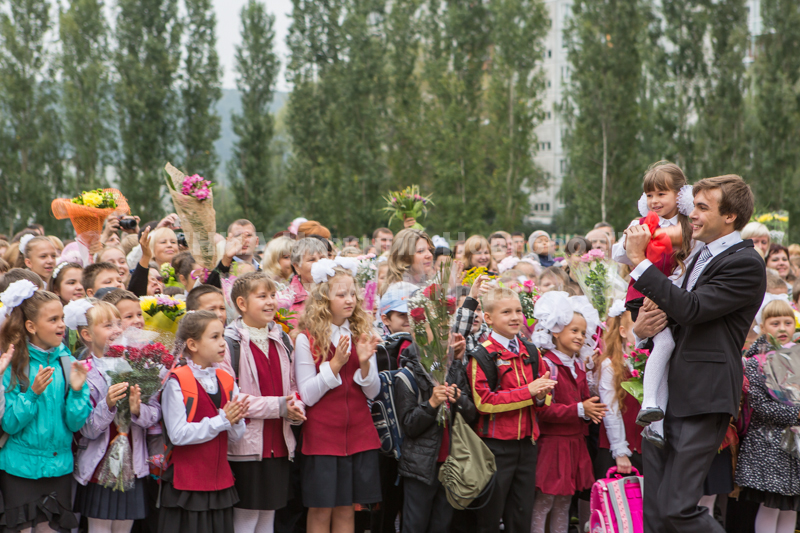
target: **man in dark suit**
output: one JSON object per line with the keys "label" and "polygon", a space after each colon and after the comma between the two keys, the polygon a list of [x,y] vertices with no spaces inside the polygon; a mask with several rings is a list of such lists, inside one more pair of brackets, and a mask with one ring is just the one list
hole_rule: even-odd
{"label": "man in dark suit", "polygon": [[[698,502],[703,494],[703,483],[726,432],[731,415],[738,416],[743,376],[741,352],[747,333],[763,299],[766,287],[765,265],[749,240],[743,241],[739,233],[753,213],[753,194],[740,176],[728,175],[702,180],[693,186],[694,209],[690,216],[693,240],[705,243],[688,269],[682,287],[677,287],[645,258],[645,249],[650,239],[650,231],[646,225],[633,226],[626,231],[626,251],[635,268],[630,275],[636,280],[634,287],[654,302],[678,324],[673,331],[676,345],[671,358],[668,378],[669,398],[664,424],[666,444],[661,450],[648,442],[644,446],[645,496],[645,532],[650,533],[673,532],[699,533],[724,532],[722,528]],[[656,334],[644,325],[664,319],[644,314],[634,331],[641,338]]]}

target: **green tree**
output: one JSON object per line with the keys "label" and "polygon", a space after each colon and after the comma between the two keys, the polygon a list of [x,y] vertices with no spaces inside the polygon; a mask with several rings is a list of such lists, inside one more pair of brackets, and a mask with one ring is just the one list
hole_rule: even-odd
{"label": "green tree", "polygon": [[176,156],[179,139],[179,104],[176,86],[180,57],[181,26],[178,19],[177,0],[118,0],[119,11],[115,31],[118,42],[114,60],[117,80],[115,90],[121,147],[121,152],[116,164],[121,190],[126,196],[133,212],[145,218],[157,218],[163,214],[162,198],[165,190],[164,165]]}
{"label": "green tree", "polygon": [[42,223],[49,232],[63,234],[65,226],[52,217],[49,207],[53,198],[64,192],[62,164],[61,126],[57,111],[58,94],[54,82],[53,59],[47,50],[45,40],[52,27],[49,1],[41,0],[11,0],[2,4],[3,8],[0,12],[0,145],[0,188],[2,195],[0,202],[0,214],[5,228],[11,233],[32,221]]}
{"label": "green tree", "polygon": [[629,222],[641,189],[641,178],[644,164],[640,156],[640,134],[643,122],[639,98],[643,75],[642,59],[647,43],[648,12],[642,0],[577,0],[573,6],[573,15],[569,21],[565,35],[571,67],[569,83],[561,110],[568,127],[564,143],[570,162],[562,190],[566,206],[562,216],[563,230],[589,229],[597,220],[606,220],[616,227],[625,227]]}
{"label": "green tree", "polygon": [[487,106],[490,125],[485,145],[492,161],[491,187],[492,191],[491,201],[497,217],[494,222],[496,227],[517,229],[529,211],[527,192],[541,183],[543,177],[533,161],[531,148],[537,145],[534,129],[536,122],[542,118],[541,95],[544,85],[541,73],[536,70],[536,62],[544,53],[542,41],[550,25],[544,5],[537,0],[499,0],[489,4],[494,21],[492,29],[493,51],[491,64]]}
{"label": "green tree", "polygon": [[186,0],[187,15],[186,20],[186,54],[183,81],[181,89],[183,112],[181,137],[184,153],[183,167],[191,174],[199,174],[212,181],[219,163],[213,143],[219,138],[221,119],[215,112],[215,105],[222,95],[220,81],[222,74],[216,49],[216,41],[215,34],[216,20],[211,0]]}
{"label": "green tree", "polygon": [[102,0],[71,0],[67,9],[60,13],[59,31],[61,46],[59,64],[62,75],[62,99],[64,132],[69,148],[68,154],[75,179],[76,191],[95,189],[105,184],[103,173],[105,166],[110,164],[114,142],[114,131],[113,86],[110,80],[108,27],[104,14],[104,4]]}
{"label": "green tree", "polygon": [[748,140],[745,126],[747,111],[744,95],[746,90],[746,68],[744,60],[748,45],[747,11],[744,0],[727,0],[712,4],[709,9],[709,35],[712,54],[704,84],[702,95],[697,106],[702,112],[698,114],[696,138],[696,152],[698,159],[691,181],[701,178],[732,173],[745,173],[749,160]]}
{"label": "green tree", "polygon": [[800,90],[797,85],[800,80],[800,4],[792,0],[763,0],[761,4],[763,25],[763,30],[758,38],[753,73],[753,98],[754,112],[752,150],[753,158],[753,180],[757,201],[762,208],[777,209],[786,209],[790,215],[789,238],[795,242],[800,238],[800,199],[796,193],[800,184]]}
{"label": "green tree", "polygon": [[242,44],[236,48],[237,85],[242,99],[242,114],[232,116],[234,133],[239,137],[234,146],[234,156],[228,164],[228,176],[233,194],[245,217],[255,224],[259,231],[265,230],[271,219],[273,209],[279,205],[275,197],[275,182],[273,173],[272,140],[274,132],[274,119],[268,108],[273,99],[275,82],[279,71],[279,61],[274,51],[274,16],[267,14],[264,4],[256,0],[250,0],[241,11],[242,31]]}

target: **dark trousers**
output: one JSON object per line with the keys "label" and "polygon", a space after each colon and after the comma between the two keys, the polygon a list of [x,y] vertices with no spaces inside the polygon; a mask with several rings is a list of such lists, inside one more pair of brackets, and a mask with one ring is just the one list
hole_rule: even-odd
{"label": "dark trousers", "polygon": [[403,478],[398,478],[398,460],[380,454],[379,459],[379,469],[380,473],[382,501],[377,508],[372,510],[370,533],[396,533],[395,526],[396,517],[403,507]]}
{"label": "dark trousers", "polygon": [[699,508],[697,504],[703,495],[704,481],[725,435],[730,419],[730,414],[719,413],[676,418],[668,407],[664,424],[666,447],[658,449],[645,440],[643,445],[645,482],[644,501],[644,519],[645,533],[724,533],[724,529],[709,514],[705,508]]}
{"label": "dark trousers", "polygon": [[402,533],[442,533],[448,531],[453,513],[453,508],[447,500],[445,489],[436,477],[433,485],[429,485],[416,479],[410,478],[403,478],[404,490],[403,517]]}
{"label": "dark trousers", "polygon": [[495,456],[497,470],[493,492],[489,496],[488,504],[483,497],[475,506],[487,504],[476,512],[478,533],[498,533],[501,517],[504,525],[504,533],[529,533],[531,527],[533,507],[536,490],[536,469],[538,449],[529,437],[521,440],[513,440],[483,439]]}

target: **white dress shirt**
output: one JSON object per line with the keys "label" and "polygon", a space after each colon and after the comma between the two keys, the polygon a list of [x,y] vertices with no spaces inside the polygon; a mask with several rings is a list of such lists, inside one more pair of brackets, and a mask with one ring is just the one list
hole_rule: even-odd
{"label": "white dress shirt", "polygon": [[[219,409],[219,414],[212,418],[205,418],[198,422],[188,422],[184,400],[178,379],[169,379],[162,393],[161,402],[163,416],[169,438],[174,445],[181,446],[204,443],[213,439],[221,432],[228,431],[229,440],[236,442],[243,437],[246,429],[244,419],[240,420],[236,425],[232,426],[228,420],[223,409]],[[187,359],[187,363],[196,379],[208,394],[216,394],[218,389],[216,370],[219,366],[215,364],[204,369]],[[238,385],[234,384],[232,396],[235,400],[239,393]]]}
{"label": "white dress shirt", "polygon": [[[572,374],[573,378],[577,378],[577,370],[575,366],[575,357],[572,357],[565,354],[556,349],[550,350],[557,356],[563,365],[569,369],[571,374]],[[577,402],[577,408],[578,416],[584,419],[589,420],[590,418],[585,415],[584,407],[582,402]]]}
{"label": "white dress shirt", "polygon": [[[306,406],[312,406],[319,402],[328,391],[342,384],[341,374],[335,376],[331,369],[329,361],[321,362],[318,373],[308,338],[305,334],[299,334],[295,342],[294,361],[298,390],[302,399]],[[373,354],[369,361],[369,370],[366,378],[362,378],[361,371],[355,372],[353,379],[362,389],[367,398],[372,399],[376,397],[380,391],[380,381],[378,375],[376,354]],[[352,343],[349,321],[346,320],[341,326],[331,325],[331,343],[336,346],[343,335],[350,338]]]}
{"label": "white dress shirt", "polygon": [[614,371],[611,365],[611,359],[605,359],[602,363],[599,383],[598,388],[601,402],[607,406],[608,410],[603,420],[605,430],[609,441],[611,454],[614,459],[620,456],[626,456],[630,457],[632,453],[628,446],[623,418],[616,395],[614,385]]}
{"label": "white dress shirt", "polygon": [[[511,341],[511,339],[505,337],[494,331],[492,331],[490,336],[503,346],[507,350],[509,349],[509,345]],[[519,343],[518,345],[518,351],[519,349]]]}

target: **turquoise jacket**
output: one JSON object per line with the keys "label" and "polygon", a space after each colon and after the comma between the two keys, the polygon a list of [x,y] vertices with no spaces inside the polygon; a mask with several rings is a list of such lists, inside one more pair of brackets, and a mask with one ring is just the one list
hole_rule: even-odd
{"label": "turquoise jacket", "polygon": [[88,384],[84,384],[79,392],[71,388],[65,393],[66,384],[59,357],[70,356],[71,361],[76,361],[63,344],[47,352],[43,351],[28,343],[30,358],[29,377],[32,384],[40,365],[54,368],[52,383],[39,395],[35,394],[30,386],[22,393],[18,383],[11,389],[11,366],[7,369],[3,377],[6,407],[2,422],[2,428],[10,437],[0,452],[0,469],[14,476],[32,479],[63,476],[73,473],[73,456],[72,449],[73,433],[78,432],[84,424],[92,409]]}

